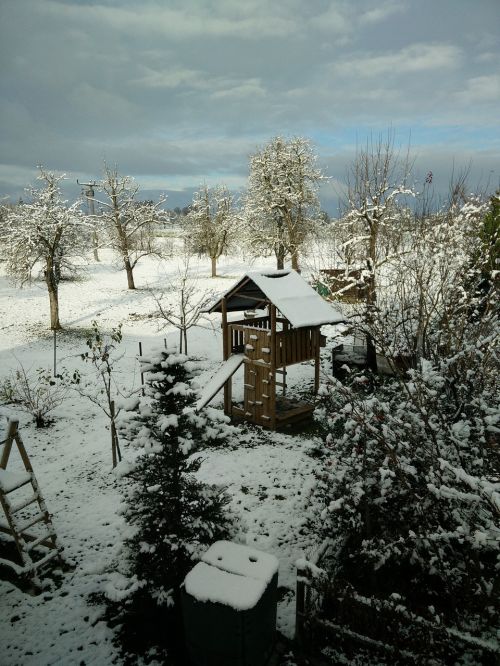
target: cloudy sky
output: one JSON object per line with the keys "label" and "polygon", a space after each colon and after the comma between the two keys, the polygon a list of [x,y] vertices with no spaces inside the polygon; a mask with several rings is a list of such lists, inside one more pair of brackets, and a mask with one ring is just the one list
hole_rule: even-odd
{"label": "cloudy sky", "polygon": [[411,143],[417,181],[432,171],[437,189],[445,191],[453,169],[470,168],[471,184],[498,188],[500,171],[500,0],[125,0],[0,0],[0,194],[15,200],[35,177],[37,163],[70,176],[68,193],[77,195],[76,179],[98,179],[104,160],[137,179],[146,197],[162,191],[169,195],[169,206],[186,205],[198,184],[222,182],[237,190],[245,185],[249,155],[275,134],[310,137],[331,181],[322,188],[323,205],[333,212],[341,184],[358,145],[392,126],[398,145]]}

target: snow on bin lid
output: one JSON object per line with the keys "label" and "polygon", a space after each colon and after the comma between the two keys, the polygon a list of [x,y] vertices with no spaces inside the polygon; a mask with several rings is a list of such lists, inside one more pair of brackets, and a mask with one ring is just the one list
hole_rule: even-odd
{"label": "snow on bin lid", "polygon": [[26,472],[13,472],[6,470],[2,468],[0,471],[0,489],[7,493],[20,487],[26,483],[30,481],[31,477],[30,473]]}
{"label": "snow on bin lid", "polygon": [[264,581],[223,571],[204,562],[199,562],[187,575],[184,582],[186,592],[200,602],[222,603],[238,611],[244,611],[255,607],[266,589],[266,585]]}
{"label": "snow on bin lid", "polygon": [[202,557],[202,561],[230,573],[255,579],[262,581],[267,585],[278,570],[279,563],[277,558],[273,555],[239,544],[227,541],[219,541],[214,543]]}

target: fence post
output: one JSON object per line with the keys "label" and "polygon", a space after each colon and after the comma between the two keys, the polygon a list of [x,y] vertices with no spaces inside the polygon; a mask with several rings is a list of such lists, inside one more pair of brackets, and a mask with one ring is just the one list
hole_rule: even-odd
{"label": "fence post", "polygon": [[[141,390],[143,398],[145,396],[144,385],[144,375],[142,371],[140,372],[141,380]],[[142,356],[142,343],[143,342],[139,341],[139,356],[143,357]]]}
{"label": "fence post", "polygon": [[303,647],[305,642],[304,621],[306,609],[305,606],[306,571],[302,568],[297,567],[296,578],[296,606],[295,621],[296,619],[295,628],[295,640],[300,647]]}

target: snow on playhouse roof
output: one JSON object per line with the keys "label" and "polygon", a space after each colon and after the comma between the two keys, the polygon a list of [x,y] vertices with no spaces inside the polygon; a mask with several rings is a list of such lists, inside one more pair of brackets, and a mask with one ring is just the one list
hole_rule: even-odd
{"label": "snow on playhouse roof", "polygon": [[228,312],[260,308],[270,301],[295,328],[319,326],[325,324],[339,323],[344,320],[343,316],[328,303],[294,270],[277,270],[261,272],[249,272],[234,285],[217,301],[207,308],[206,312],[222,312],[222,300],[225,296]]}

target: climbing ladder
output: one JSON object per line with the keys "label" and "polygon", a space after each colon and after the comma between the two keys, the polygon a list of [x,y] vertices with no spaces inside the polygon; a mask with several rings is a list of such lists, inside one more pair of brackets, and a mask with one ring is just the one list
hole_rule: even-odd
{"label": "climbing ladder", "polygon": [[[9,419],[7,427],[5,440],[0,443],[0,502],[5,513],[6,523],[0,522],[0,531],[10,536],[15,543],[22,564],[18,565],[13,561],[0,558],[0,563],[13,569],[18,574],[36,578],[41,569],[52,560],[57,558],[62,562],[62,548],[58,545],[54,527],[18,429],[18,419]],[[14,443],[16,443],[25,471],[10,471],[7,467]]]}

